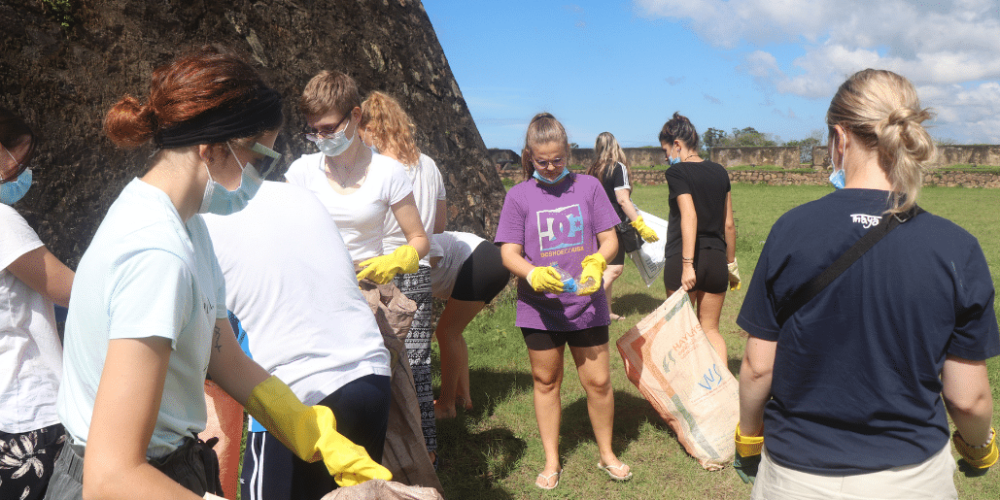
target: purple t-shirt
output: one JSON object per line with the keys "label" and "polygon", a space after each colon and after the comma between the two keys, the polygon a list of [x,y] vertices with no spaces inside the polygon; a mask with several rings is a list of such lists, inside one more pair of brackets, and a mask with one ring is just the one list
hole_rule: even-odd
{"label": "purple t-shirt", "polygon": [[[536,266],[548,266],[555,262],[562,269],[579,279],[584,258],[598,251],[597,233],[613,228],[619,222],[614,210],[599,181],[593,177],[571,173],[561,182],[552,186],[530,179],[511,188],[507,193],[500,218],[495,241],[499,243],[515,243],[523,246],[525,260]],[[572,293],[555,294],[535,292],[526,280],[518,279],[518,302],[516,326],[554,331],[573,331],[609,324],[609,313],[603,287],[590,296],[578,296]]]}

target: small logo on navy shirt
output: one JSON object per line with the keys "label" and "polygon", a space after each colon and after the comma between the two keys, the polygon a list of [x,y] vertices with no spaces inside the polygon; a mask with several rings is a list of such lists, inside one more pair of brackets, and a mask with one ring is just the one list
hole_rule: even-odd
{"label": "small logo on navy shirt", "polygon": [[863,225],[863,228],[867,229],[871,227],[879,225],[882,218],[881,216],[876,216],[865,214],[851,214],[852,222],[855,223],[859,223]]}

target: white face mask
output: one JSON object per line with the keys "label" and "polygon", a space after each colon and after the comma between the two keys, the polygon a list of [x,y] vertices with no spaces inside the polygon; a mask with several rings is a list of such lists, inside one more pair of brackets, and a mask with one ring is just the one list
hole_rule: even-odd
{"label": "white face mask", "polygon": [[[249,161],[242,167],[241,184],[236,190],[230,191],[213,179],[207,165],[206,169],[209,177],[198,213],[210,213],[220,215],[230,215],[239,211],[246,207],[248,203],[255,195],[263,183],[263,177]],[[278,156],[274,151],[261,145],[255,144],[254,150],[268,155]],[[231,147],[227,141],[227,146],[235,158],[239,161]]]}
{"label": "white face mask", "polygon": [[350,121],[349,119],[343,131],[334,133],[330,138],[315,136],[307,136],[308,139],[314,142],[322,153],[329,157],[336,157],[344,153],[350,146],[357,135],[357,132],[349,140],[346,136],[346,131],[349,127]]}

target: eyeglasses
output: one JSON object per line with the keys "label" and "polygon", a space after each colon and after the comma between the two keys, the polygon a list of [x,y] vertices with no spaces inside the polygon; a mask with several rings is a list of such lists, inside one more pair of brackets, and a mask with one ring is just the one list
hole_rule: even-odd
{"label": "eyeglasses", "polygon": [[281,154],[270,148],[259,143],[255,142],[250,149],[253,152],[263,156],[250,162],[253,164],[262,178],[266,178],[282,158]]}
{"label": "eyeglasses", "polygon": [[[16,179],[23,171],[27,169],[27,164],[19,162],[17,159],[8,149],[4,147],[4,150],[13,162],[13,166],[0,168],[0,183],[5,183]],[[10,172],[10,176],[5,174],[6,170]]]}
{"label": "eyeglasses", "polygon": [[552,160],[538,160],[533,158],[532,160],[537,167],[544,168],[548,168],[550,165],[557,168],[565,166],[565,158],[556,158]]}
{"label": "eyeglasses", "polygon": [[341,131],[340,126],[346,120],[348,120],[348,124],[344,126],[344,131],[349,125],[349,118],[352,116],[348,113],[336,124],[331,127],[325,127],[319,130],[315,130],[305,133],[304,137],[312,142],[316,142],[321,139],[328,138]]}

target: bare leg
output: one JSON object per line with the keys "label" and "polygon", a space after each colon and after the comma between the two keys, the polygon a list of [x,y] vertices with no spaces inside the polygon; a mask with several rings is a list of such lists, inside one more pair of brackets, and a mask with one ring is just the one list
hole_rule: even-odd
{"label": "bare leg", "polygon": [[[599,450],[601,465],[621,466],[622,464],[612,450],[612,439],[614,415],[614,397],[610,380],[609,351],[608,343],[599,346],[587,347],[570,347],[578,372],[581,383],[587,394],[588,411]],[[628,476],[629,467],[625,466],[620,469],[610,469],[614,475]]]}
{"label": "bare leg", "polygon": [[469,393],[469,371],[468,348],[463,336],[464,329],[484,307],[485,303],[481,301],[473,302],[450,298],[439,320],[436,332],[440,350],[441,364],[441,385],[439,397],[435,405],[436,418],[452,418],[456,416],[456,397],[460,390],[467,406],[471,406],[471,397]]}
{"label": "bare leg", "polygon": [[713,347],[719,355],[721,359],[728,362],[726,343],[720,332],[719,327],[722,307],[725,299],[726,291],[719,294],[708,293],[701,291],[690,292],[692,301],[696,303],[696,308],[699,321],[709,340]]}
{"label": "bare leg", "polygon": [[613,313],[611,308],[612,298],[612,292],[614,281],[620,277],[623,272],[624,265],[608,265],[603,274],[604,285],[604,289],[608,304],[608,310],[610,314],[610,319],[614,321],[620,319],[619,315]]}
{"label": "bare leg", "polygon": [[[534,400],[535,414],[546,459],[545,466],[541,474],[547,476],[561,470],[558,451],[559,431],[561,416],[561,408],[560,391],[563,375],[563,361],[564,345],[557,348],[542,351],[528,350],[534,385],[533,396]],[[557,476],[553,475],[543,486],[553,486],[557,480]],[[537,481],[544,481],[541,477]]]}

